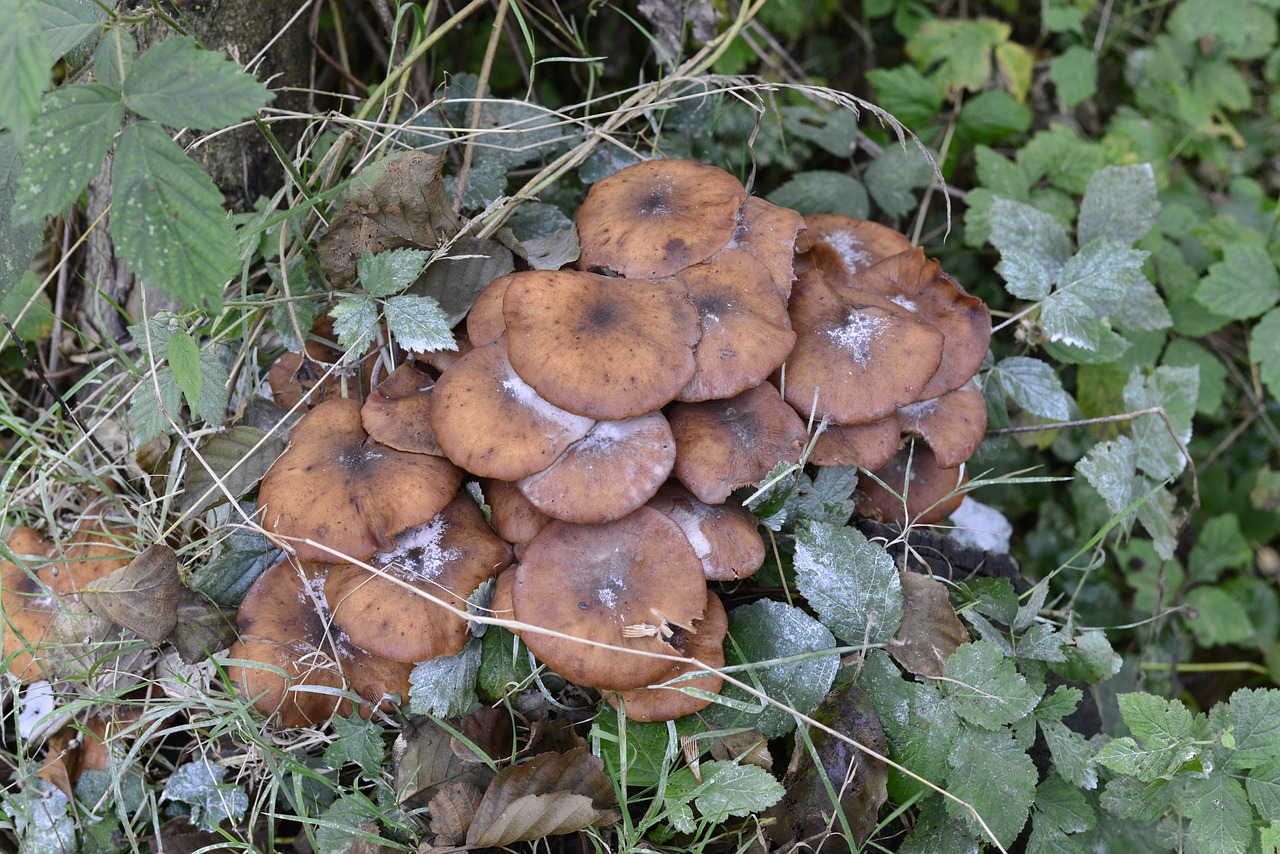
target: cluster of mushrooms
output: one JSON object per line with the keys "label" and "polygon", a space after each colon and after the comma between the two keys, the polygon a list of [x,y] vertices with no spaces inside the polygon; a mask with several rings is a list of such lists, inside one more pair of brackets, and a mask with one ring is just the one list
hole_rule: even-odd
{"label": "cluster of mushrooms", "polygon": [[[259,577],[240,608],[230,676],[261,710],[292,726],[350,713],[349,689],[374,707],[406,694],[414,663],[459,653],[468,639],[467,600],[486,580],[496,580],[489,612],[509,620],[534,656],[571,683],[598,689],[635,720],[666,720],[699,710],[719,688],[727,617],[710,583],[743,579],[760,568],[766,552],[754,518],[730,494],[762,479],[781,462],[864,466],[897,491],[919,503],[918,475],[943,472],[941,494],[953,492],[985,428],[985,404],[972,380],[990,343],[989,311],[896,231],[845,217],[809,217],[749,196],[737,178],[713,166],[661,159],[630,166],[593,185],[576,219],[582,251],[575,269],[522,271],[495,279],[470,309],[455,356],[406,361],[360,401],[336,396],[313,407],[293,429],[288,448],[265,476],[257,498],[262,525],[295,553]],[[943,518],[951,507],[930,507],[927,515],[878,486],[866,490],[867,513],[912,522]],[[462,483],[475,478],[492,513],[488,520]],[[904,435],[928,443],[901,453]]]}

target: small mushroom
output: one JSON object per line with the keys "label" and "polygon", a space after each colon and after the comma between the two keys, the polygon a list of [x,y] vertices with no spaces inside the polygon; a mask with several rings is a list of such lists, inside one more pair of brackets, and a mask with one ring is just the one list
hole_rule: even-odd
{"label": "small mushroom", "polygon": [[899,410],[896,417],[902,432],[922,436],[933,451],[940,468],[954,468],[969,459],[976,451],[983,439],[987,424],[987,411],[986,402],[976,380],[971,380],[958,389],[938,397],[912,404]]}
{"label": "small mushroom", "polygon": [[304,344],[306,359],[301,352],[287,351],[277,358],[270,369],[267,377],[274,401],[283,408],[290,410],[301,403],[304,409],[312,407],[327,399],[341,395],[344,376],[356,394],[362,383],[367,363],[377,353],[367,355],[355,365],[340,366],[330,371],[331,366],[341,361],[344,352],[337,347],[332,318],[326,315],[316,320]]}
{"label": "small mushroom", "polygon": [[698,500],[679,482],[673,480],[664,485],[648,504],[673,520],[681,527],[703,565],[704,575],[708,581],[736,581],[754,575],[764,563],[765,548],[756,519],[750,511],[732,503],[710,505]]}
{"label": "small mushroom", "polygon": [[430,427],[431,395],[435,380],[412,361],[403,363],[374,388],[361,408],[361,423],[370,438],[395,450],[444,457],[443,453]]}
{"label": "small mushroom", "polygon": [[805,219],[797,212],[754,196],[748,198],[744,206],[740,223],[730,245],[749,253],[768,269],[775,289],[785,302],[790,297],[791,283],[795,280],[796,243],[806,229]]}
{"label": "small mushroom", "polygon": [[814,254],[814,262],[829,282],[839,282],[884,259],[912,249],[911,241],[902,233],[881,224],[836,214],[820,214],[805,217],[806,234],[810,249]]}
{"label": "small mushroom", "polygon": [[860,477],[857,488],[860,499],[858,511],[901,526],[934,524],[951,515],[964,499],[964,493],[960,488],[967,478],[963,465],[953,468],[941,468],[928,446],[918,442],[907,442],[888,465],[874,472],[874,477]]}

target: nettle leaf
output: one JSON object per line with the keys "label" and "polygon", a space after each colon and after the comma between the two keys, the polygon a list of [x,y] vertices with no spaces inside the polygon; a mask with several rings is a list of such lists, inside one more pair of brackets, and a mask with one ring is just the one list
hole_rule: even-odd
{"label": "nettle leaf", "polygon": [[1027,300],[1041,300],[1049,295],[1052,285],[1048,272],[1036,257],[1020,250],[1013,249],[1001,254],[1001,260],[997,266],[997,271],[1005,280],[1005,288],[1012,296]]}
{"label": "nettle leaf", "polygon": [[173,142],[158,124],[143,121],[126,127],[120,135],[112,170],[112,233],[121,254],[145,283],[187,306],[210,305],[215,311],[220,308],[222,287],[238,263],[234,229],[222,207],[223,197],[207,175]]}
{"label": "nettle leaf", "polygon": [[388,250],[375,254],[366,250],[357,261],[357,275],[361,286],[365,293],[374,297],[385,297],[400,293],[421,275],[431,257],[431,251],[400,248]]}
{"label": "nettle leaf", "polygon": [[376,779],[381,772],[385,755],[385,746],[382,728],[372,721],[361,717],[358,712],[353,712],[349,718],[338,716],[333,717],[334,739],[324,751],[323,758],[333,769],[352,762],[359,767],[367,778]]}
{"label": "nettle leaf", "polygon": [[173,37],[154,45],[135,60],[123,88],[126,106],[139,114],[171,127],[213,130],[227,127],[253,114],[274,97],[268,89],[221,53],[202,49],[190,37]]}
{"label": "nettle leaf", "polygon": [[25,137],[40,107],[41,95],[49,85],[54,58],[37,16],[35,4],[24,0],[0,0],[0,21],[5,22],[0,28],[0,68],[6,72],[5,86],[0,87],[0,127],[7,128],[19,141]]}
{"label": "nettle leaf", "polygon": [[1128,436],[1121,436],[1116,439],[1095,445],[1076,463],[1076,469],[1103,498],[1111,514],[1125,513],[1134,499],[1134,482],[1136,471],[1137,452],[1133,442]]}
{"label": "nettle leaf", "polygon": [[17,155],[17,146],[13,134],[0,132],[0,303],[14,292],[23,278],[36,251],[41,244],[44,230],[42,222],[20,222],[14,212],[14,197],[23,185],[20,176],[21,162]]}
{"label": "nettle leaf", "polygon": [[177,421],[180,414],[181,402],[181,391],[170,368],[166,366],[156,368],[154,382],[150,375],[146,375],[131,396],[129,410],[135,444],[140,446],[155,438],[168,433],[171,428],[167,415]]}
{"label": "nettle leaf", "polygon": [[409,709],[411,713],[446,718],[471,713],[479,704],[475,689],[480,663],[480,642],[476,639],[471,639],[461,652],[455,655],[422,662],[415,666],[410,675]]}
{"label": "nettle leaf", "polygon": [[1154,224],[1160,212],[1154,169],[1150,163],[1125,166],[1108,166],[1098,171],[1090,179],[1081,205],[1077,228],[1077,238],[1084,247],[1098,238],[1127,245],[1133,244],[1146,235]]}
{"label": "nettle leaf", "polygon": [[1052,421],[1064,421],[1071,417],[1071,400],[1054,370],[1048,363],[1028,357],[1014,356],[1005,359],[998,363],[992,371],[1008,395],[1022,408],[1036,417]]}
{"label": "nettle leaf", "polygon": [[1280,755],[1280,689],[1239,689],[1230,696],[1229,707],[1236,747],[1228,761],[1228,768],[1235,770],[1255,768],[1277,760]]}
{"label": "nettle leaf", "polygon": [[1224,250],[1224,259],[1210,266],[1208,272],[1194,292],[1195,299],[1216,314],[1233,319],[1247,319],[1261,315],[1276,304],[1280,297],[1280,277],[1270,256],[1261,245],[1241,242],[1227,245]]}
{"label": "nettle leaf", "polygon": [[108,87],[96,84],[77,84],[62,87],[46,95],[29,139],[22,171],[22,184],[15,195],[14,213],[23,220],[37,220],[61,211],[73,202],[97,172],[106,156],[125,112],[119,94]]}
{"label": "nettle leaf", "polygon": [[1123,391],[1125,405],[1132,410],[1162,407],[1173,429],[1173,435],[1159,414],[1142,415],[1131,424],[1138,467],[1155,480],[1166,480],[1182,472],[1188,462],[1178,446],[1179,441],[1184,445],[1190,441],[1199,383],[1199,367],[1160,366],[1145,378],[1140,368],[1134,367]]}
{"label": "nettle leaf", "polygon": [[1071,243],[1064,228],[1053,216],[1027,204],[997,197],[992,202],[989,221],[991,230],[990,241],[1003,256],[1006,251],[1021,251],[1036,259],[1047,272],[1051,279],[1056,280],[1066,264],[1072,257]]}
{"label": "nettle leaf", "polygon": [[189,805],[191,824],[211,832],[217,832],[219,826],[225,819],[237,820],[243,816],[248,807],[248,796],[242,787],[222,782],[228,770],[226,766],[216,764],[203,756],[177,768],[169,778],[159,800],[177,801]]}
{"label": "nettle leaf", "polygon": [[1280,397],[1280,310],[1273,310],[1265,314],[1252,330],[1249,346],[1249,357],[1252,362],[1258,365],[1261,377],[1274,397]]}
{"label": "nettle leaf", "polygon": [[796,533],[795,569],[797,586],[824,623],[840,639],[851,644],[867,643],[880,644],[889,642],[897,631],[903,614],[902,588],[897,569],[886,550],[868,542],[864,535],[852,527],[822,522],[811,522]]}
{"label": "nettle leaf", "polygon": [[866,188],[854,178],[844,173],[824,170],[798,172],[767,196],[768,200],[774,204],[794,209],[802,214],[833,213],[864,219],[869,215],[869,199]]}
{"label": "nettle leaf", "polygon": [[457,350],[457,344],[449,324],[449,319],[437,301],[430,297],[409,295],[393,296],[386,300],[384,310],[389,331],[402,348],[416,352],[423,352],[443,350]]}
{"label": "nettle leaf", "polygon": [[1203,851],[1219,854],[1244,854],[1257,850],[1254,846],[1253,814],[1244,787],[1235,779],[1225,774],[1211,774],[1206,777],[1194,778],[1187,781],[1185,795],[1178,800],[1184,816],[1190,819],[1190,834]]}
{"label": "nettle leaf", "polygon": [[[1025,825],[1035,796],[1037,773],[1031,758],[1012,738],[1008,731],[985,732],[963,728],[954,744],[951,758],[952,772],[947,781],[947,790],[976,809],[1002,846],[1011,843]],[[969,832],[985,838],[985,833],[964,807],[948,799],[945,810],[953,818],[964,821]]]}
{"label": "nettle leaf", "polygon": [[1037,693],[1017,671],[1013,661],[1005,657],[998,646],[988,640],[979,640],[960,646],[948,660],[944,668],[943,692],[950,698],[957,711],[965,720],[989,730],[995,730],[1004,725],[1017,722],[1032,712],[1040,698]]}
{"label": "nettle leaf", "polygon": [[378,304],[369,296],[350,296],[340,300],[329,312],[334,321],[333,327],[338,336],[338,343],[345,353],[343,361],[356,361],[368,348],[369,344],[373,341],[378,322]]}
{"label": "nettle leaf", "polygon": [[97,32],[101,23],[106,19],[108,9],[112,4],[100,4],[91,0],[42,0],[38,5],[42,19],[42,28],[50,51],[55,59],[59,59]]}

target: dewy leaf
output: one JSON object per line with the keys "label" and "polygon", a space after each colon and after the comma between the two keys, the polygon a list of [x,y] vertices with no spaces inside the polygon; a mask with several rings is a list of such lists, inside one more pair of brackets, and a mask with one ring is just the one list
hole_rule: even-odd
{"label": "dewy leaf", "polygon": [[411,713],[423,715],[428,714],[443,718],[465,715],[475,709],[479,702],[474,690],[480,662],[480,642],[476,639],[471,639],[459,654],[418,663],[410,673],[409,709]]}
{"label": "dewy leaf", "polygon": [[183,586],[179,576],[176,553],[166,544],[153,544],[127,565],[82,589],[85,605],[99,615],[122,627],[130,629],[153,645],[158,645],[170,634],[176,623]]}
{"label": "dewy leaf", "polygon": [[248,796],[240,786],[226,784],[222,782],[228,770],[226,766],[215,764],[208,757],[201,756],[188,763],[177,768],[169,778],[159,800],[179,801],[190,806],[191,824],[216,833],[221,822],[228,819],[236,820],[243,816],[248,807]]}
{"label": "dewy leaf", "polygon": [[1015,250],[1023,252],[1036,259],[1047,272],[1052,280],[1057,280],[1059,274],[1072,255],[1071,244],[1066,232],[1054,217],[1030,205],[998,197],[992,201],[990,217],[991,235],[990,241],[1003,255],[1006,251]]}
{"label": "dewy leaf", "polygon": [[366,252],[360,256],[357,265],[357,275],[362,288],[369,296],[384,297],[400,293],[421,275],[432,253],[425,250],[394,249],[375,254]]}
{"label": "dewy leaf", "polygon": [[947,587],[938,580],[904,569],[900,573],[904,603],[904,613],[899,630],[888,644],[888,650],[894,659],[910,673],[937,678],[942,676],[945,663],[959,646],[971,640],[950,602]]}
{"label": "dewy leaf", "polygon": [[523,764],[505,768],[495,776],[477,809],[467,836],[467,846],[476,848],[499,847],[552,835],[561,835],[616,821],[617,813],[610,809],[615,800],[612,781],[604,774],[601,760],[583,748],[576,748],[564,754],[542,753]]}
{"label": "dewy leaf", "polygon": [[864,535],[853,527],[823,522],[811,522],[796,532],[795,568],[797,586],[824,623],[839,638],[849,644],[886,644],[898,630],[903,612],[902,589],[897,568],[885,550],[868,542]]}
{"label": "dewy leaf", "polygon": [[701,762],[699,768],[702,779],[700,785],[688,768],[682,769],[670,778],[666,795],[669,802],[682,800],[692,794],[694,803],[703,820],[719,825],[734,816],[745,817],[769,808],[779,801],[785,793],[783,786],[766,770],[754,765],[743,765],[728,761]]}
{"label": "dewy leaf", "polygon": [[228,500],[222,488],[216,485],[213,476],[217,476],[233,498],[238,498],[253,488],[284,449],[284,440],[275,434],[267,440],[265,431],[244,425],[237,425],[208,439],[198,451],[205,464],[193,459],[188,460],[182,493],[177,497],[177,506],[184,512],[199,513]]}
{"label": "dewy leaf", "polygon": [[190,37],[172,37],[153,46],[136,59],[124,84],[125,103],[131,110],[170,127],[212,130],[227,127],[253,114],[274,97],[268,89],[220,52],[201,49]]}
{"label": "dewy leaf", "polygon": [[1166,480],[1182,472],[1188,462],[1179,446],[1179,440],[1184,447],[1192,436],[1192,424],[1198,392],[1199,372],[1197,367],[1160,366],[1145,378],[1140,368],[1134,367],[1123,391],[1125,405],[1133,410],[1162,407],[1169,420],[1169,425],[1157,414],[1141,416],[1132,423],[1137,466],[1154,480]]}
{"label": "dewy leaf", "polygon": [[1132,440],[1126,435],[1113,440],[1100,443],[1091,448],[1082,459],[1077,462],[1076,469],[1103,498],[1111,514],[1119,514],[1127,511],[1134,498],[1133,488],[1136,471],[1136,449]]}
{"label": "dewy leaf", "polygon": [[1249,357],[1252,362],[1258,365],[1261,377],[1274,398],[1280,397],[1280,310],[1271,310],[1252,329],[1249,346]]}
{"label": "dewy leaf", "polygon": [[50,52],[56,61],[96,33],[107,15],[107,11],[114,3],[98,3],[91,0],[40,0],[39,7],[42,19],[42,27]]}
{"label": "dewy leaf", "polygon": [[344,360],[349,362],[357,360],[364,354],[374,337],[378,321],[378,305],[371,297],[359,295],[343,298],[328,312],[334,320],[333,328],[338,337],[338,343],[345,353]]}
{"label": "dewy leaf", "polygon": [[190,307],[208,304],[216,311],[220,307],[222,286],[237,264],[236,240],[231,223],[222,207],[223,197],[209,178],[157,124],[145,121],[126,127],[120,135],[112,171],[112,232],[121,254],[145,283]]}
{"label": "dewy leaf", "polygon": [[200,370],[200,349],[191,336],[184,331],[178,330],[171,335],[168,351],[168,361],[176,382],[186,398],[193,411],[198,407],[203,380]]}
{"label": "dewy leaf", "polygon": [[39,108],[41,96],[50,83],[50,70],[54,60],[36,13],[36,5],[26,0],[0,0],[0,21],[4,22],[0,29],[0,72],[6,84],[0,87],[0,128],[8,129],[17,140],[24,139]]}
{"label": "dewy leaf", "polygon": [[446,315],[436,300],[430,297],[410,295],[399,295],[386,300],[384,310],[389,331],[403,349],[415,352],[426,352],[442,350],[457,350],[457,345]]}
{"label": "dewy leaf", "polygon": [[377,779],[381,773],[385,752],[382,728],[372,721],[361,717],[358,712],[353,711],[348,719],[335,715],[331,720],[334,730],[334,739],[323,752],[324,760],[334,769],[348,763],[356,764],[366,778]]}
{"label": "dewy leaf", "polygon": [[1071,415],[1071,401],[1054,370],[1048,363],[1028,357],[1014,356],[1003,360],[996,365],[993,372],[1008,395],[1021,407],[1037,417],[1053,421],[1068,420]]}
{"label": "dewy leaf", "polygon": [[[1002,846],[1010,844],[1026,823],[1035,796],[1037,773],[1031,758],[1014,741],[1007,729],[989,733],[963,728],[955,742],[950,760],[953,770],[947,781],[947,791],[976,809]],[[978,836],[986,836],[964,806],[947,799],[946,808],[948,815],[965,822],[970,832]]]}
{"label": "dewy leaf", "polygon": [[1275,761],[1280,755],[1280,689],[1239,689],[1230,696],[1229,707],[1236,747],[1228,761],[1228,767],[1234,770],[1254,768],[1268,762]]}
{"label": "dewy leaf", "polygon": [[991,641],[981,640],[962,645],[951,655],[944,669],[943,691],[952,701],[961,717],[978,726],[991,730],[1019,721],[1032,711],[1040,699],[1037,693],[1017,671],[1013,661],[1005,657],[999,648]]}
{"label": "dewy leaf", "polygon": [[23,220],[37,220],[61,211],[74,202],[99,169],[111,145],[124,114],[119,94],[108,87],[96,84],[76,84],[64,86],[46,95],[29,138],[22,170],[22,184],[15,196],[14,213]]}
{"label": "dewy leaf", "polygon": [[1012,296],[1027,300],[1041,300],[1048,296],[1052,285],[1048,273],[1038,259],[1029,253],[1016,249],[1011,249],[1001,254],[1001,260],[997,266],[997,271],[1005,280],[1005,288]]}
{"label": "dewy leaf", "polygon": [[1247,319],[1261,315],[1276,304],[1280,297],[1280,277],[1270,256],[1261,245],[1241,242],[1229,244],[1224,248],[1224,259],[1210,266],[1207,276],[1201,281],[1194,294],[1196,300],[1215,313],[1233,319]]}
{"label": "dewy leaf", "polygon": [[1158,217],[1160,208],[1154,171],[1150,162],[1126,166],[1108,166],[1097,172],[1090,179],[1081,205],[1077,228],[1077,236],[1082,247],[1099,238],[1130,246],[1146,235]]}
{"label": "dewy leaf", "polygon": [[1192,778],[1186,782],[1186,794],[1178,800],[1184,816],[1190,819],[1190,833],[1202,851],[1218,854],[1245,854],[1254,850],[1253,811],[1248,801],[1245,790],[1239,781],[1225,774],[1210,774],[1206,777]]}
{"label": "dewy leaf", "polygon": [[43,223],[20,223],[14,213],[14,198],[22,185],[19,178],[21,163],[17,155],[17,146],[13,134],[0,132],[0,303],[15,290],[29,266],[30,262],[41,242],[43,234]]}

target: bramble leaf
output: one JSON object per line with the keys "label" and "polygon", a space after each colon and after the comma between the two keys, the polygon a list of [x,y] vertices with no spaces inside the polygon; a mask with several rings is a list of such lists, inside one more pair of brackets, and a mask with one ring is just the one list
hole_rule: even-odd
{"label": "bramble leaf", "polygon": [[1280,395],[1280,310],[1271,310],[1261,318],[1252,331],[1249,344],[1249,360],[1258,365],[1261,377],[1274,398]]}
{"label": "bramble leaf", "polygon": [[1006,657],[994,643],[983,639],[959,647],[948,660],[944,668],[943,692],[950,698],[960,716],[978,726],[990,730],[1019,721],[1035,708],[1040,698],[1016,669],[1014,662]]}
{"label": "bramble leaf", "polygon": [[1094,174],[1090,180],[1081,204],[1077,233],[1080,244],[1085,247],[1098,238],[1130,246],[1145,236],[1154,224],[1160,212],[1155,175],[1151,164],[1145,163],[1128,166],[1108,166]]}
{"label": "bramble leaf", "polygon": [[1229,707],[1236,747],[1228,762],[1228,767],[1235,770],[1255,768],[1276,760],[1280,755],[1280,689],[1238,689],[1229,699]]}
{"label": "bramble leaf", "polygon": [[389,331],[403,349],[418,352],[445,350],[457,350],[457,345],[446,315],[436,300],[430,297],[410,295],[406,294],[387,298],[384,309]]}
{"label": "bramble leaf", "polygon": [[1065,230],[1053,216],[1027,204],[997,197],[992,202],[990,216],[991,237],[990,242],[1003,254],[1008,251],[1021,251],[1036,259],[1049,275],[1050,279],[1056,281],[1072,254],[1070,242]]}
{"label": "bramble leaf", "polygon": [[344,361],[350,362],[358,359],[363,355],[374,338],[378,320],[378,305],[371,297],[358,295],[343,298],[328,312],[334,320],[333,327],[338,336],[338,342],[344,353]]}
{"label": "bramble leaf", "polygon": [[19,222],[14,212],[14,197],[21,187],[20,174],[21,163],[17,155],[17,146],[12,134],[0,132],[0,302],[4,301],[17,287],[28,267],[30,262],[41,242],[44,230],[42,223]]}
{"label": "bramble leaf", "polygon": [[862,533],[850,526],[821,522],[811,522],[796,532],[795,570],[797,586],[826,626],[847,643],[888,643],[897,631],[903,614],[902,589],[897,569],[885,549],[869,543]]}
{"label": "bramble leaf", "polygon": [[1054,370],[1049,364],[1034,358],[1013,355],[999,362],[992,372],[1010,397],[1021,407],[1037,417],[1052,421],[1068,420],[1071,415],[1071,401]]}
{"label": "bramble leaf", "polygon": [[50,51],[56,61],[96,33],[106,17],[111,4],[100,4],[91,0],[40,0],[39,7],[42,19],[42,28]]}
{"label": "bramble leaf", "polygon": [[190,37],[172,37],[154,45],[136,59],[124,83],[123,91],[126,105],[132,110],[148,118],[174,128],[213,130],[227,127],[251,115],[273,98],[273,94],[267,88],[220,52],[203,49]]}
{"label": "bramble leaf", "polygon": [[362,254],[357,263],[357,275],[361,286],[365,293],[374,297],[385,297],[400,293],[420,276],[432,255],[429,251],[401,248],[387,250],[377,254],[367,251]]}
{"label": "bramble leaf", "polygon": [[14,213],[23,220],[36,220],[60,212],[72,203],[88,184],[102,164],[124,115],[124,109],[118,93],[108,87],[96,84],[79,84],[60,88],[46,95],[30,136],[22,170],[22,184],[15,196]]}
{"label": "bramble leaf", "polygon": [[1253,812],[1249,804],[1244,787],[1234,778],[1221,773],[1188,780],[1186,794],[1178,800],[1183,812],[1190,821],[1190,832],[1202,851],[1211,851],[1217,854],[1244,854],[1254,850]]}
{"label": "bramble leaf", "polygon": [[1246,319],[1261,315],[1280,301],[1280,277],[1271,258],[1261,245],[1240,242],[1227,245],[1224,250],[1224,259],[1210,266],[1207,276],[1201,281],[1194,294],[1196,300],[1215,313],[1233,319]]}
{"label": "bramble leaf", "polygon": [[1089,450],[1084,457],[1077,462],[1076,469],[1101,496],[1112,514],[1126,513],[1134,498],[1134,482],[1137,456],[1133,441],[1127,436],[1121,436],[1114,440],[1100,443]]}
{"label": "bramble leaf", "polygon": [[1164,419],[1157,414],[1144,415],[1133,421],[1132,428],[1137,466],[1149,476],[1158,481],[1177,476],[1186,466],[1187,460],[1179,446],[1179,440],[1184,447],[1190,441],[1199,381],[1198,368],[1161,366],[1145,377],[1137,366],[1131,373],[1123,391],[1125,405],[1134,411],[1157,407],[1163,408],[1173,430],[1172,434]]}
{"label": "bramble leaf", "polygon": [[410,675],[409,711],[414,714],[428,714],[443,718],[459,716],[473,711],[480,703],[474,691],[480,663],[480,642],[472,638],[459,654],[417,663]]}
{"label": "bramble leaf", "polygon": [[[963,727],[954,744],[950,762],[953,770],[947,781],[947,790],[977,810],[1002,845],[1009,845],[1026,823],[1031,806],[1035,798],[1037,773],[1030,757],[1011,737],[1007,729],[989,733]],[[954,818],[963,820],[971,833],[985,836],[981,828],[963,806],[948,799],[946,803],[946,812]]]}
{"label": "bramble leaf", "polygon": [[5,85],[0,88],[0,128],[8,129],[17,140],[24,139],[40,107],[41,95],[49,85],[54,58],[37,17],[35,4],[21,0],[0,0],[0,21],[5,22],[0,28],[0,68],[5,74]]}

